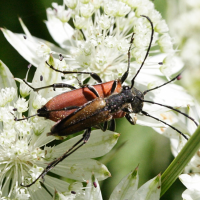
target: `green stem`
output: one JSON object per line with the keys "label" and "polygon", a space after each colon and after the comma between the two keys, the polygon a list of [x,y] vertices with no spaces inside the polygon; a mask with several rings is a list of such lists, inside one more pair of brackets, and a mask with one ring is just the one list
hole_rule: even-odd
{"label": "green stem", "polygon": [[178,155],[169,166],[162,175],[161,178],[161,188],[162,186],[161,192],[161,196],[164,194],[175,181],[182,172],[191,159],[198,150],[199,150],[200,146],[200,125],[195,132],[188,141],[182,149]]}

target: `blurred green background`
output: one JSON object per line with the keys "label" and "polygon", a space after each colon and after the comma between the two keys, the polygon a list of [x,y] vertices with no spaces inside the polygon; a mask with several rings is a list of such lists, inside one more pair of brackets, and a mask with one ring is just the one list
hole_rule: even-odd
{"label": "blurred green background", "polygon": [[[120,180],[133,169],[139,165],[140,185],[160,173],[164,171],[173,159],[171,153],[168,139],[156,133],[150,128],[139,126],[138,125],[132,126],[124,119],[117,121],[117,132],[121,133],[118,144],[115,149],[125,142],[122,148],[116,153],[111,161],[107,165],[113,176],[102,183],[102,191],[104,199],[105,200],[109,198],[111,192]],[[37,1],[31,0],[27,1],[19,0],[16,1],[0,0],[0,27],[4,27],[12,31],[21,34],[22,30],[17,17],[21,17],[28,28],[32,35],[49,41],[54,43],[43,21],[46,19],[46,8],[51,6],[52,0],[43,0]],[[5,39],[2,33],[0,33],[0,59],[8,66],[15,77],[24,78],[27,70],[27,67],[29,63],[20,56]],[[164,200],[182,200],[181,195],[184,190],[183,185],[177,180],[174,184],[161,199]],[[163,17],[165,18],[166,10],[166,0],[155,0],[154,2],[157,10],[161,12]],[[57,0],[58,5],[62,3],[62,0]],[[32,69],[32,75],[35,70]]]}

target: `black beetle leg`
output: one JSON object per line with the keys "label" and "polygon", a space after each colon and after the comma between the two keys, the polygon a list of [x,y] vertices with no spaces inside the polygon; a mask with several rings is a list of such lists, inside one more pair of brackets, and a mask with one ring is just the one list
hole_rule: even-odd
{"label": "black beetle leg", "polygon": [[110,121],[110,125],[109,130],[111,131],[115,131],[116,127],[116,124],[115,119],[113,119]]}
{"label": "black beetle leg", "polygon": [[75,87],[69,84],[61,83],[57,83],[50,85],[42,87],[36,88],[32,87],[26,80],[23,80],[26,85],[27,85],[36,92],[42,89],[51,88],[52,87],[55,92],[56,87],[57,88],[70,88],[72,90],[77,89]]}
{"label": "black beetle leg", "polygon": [[136,124],[136,120],[137,120],[136,116],[133,117],[128,113],[127,112],[125,116],[126,118],[129,122],[130,124],[135,125]]}

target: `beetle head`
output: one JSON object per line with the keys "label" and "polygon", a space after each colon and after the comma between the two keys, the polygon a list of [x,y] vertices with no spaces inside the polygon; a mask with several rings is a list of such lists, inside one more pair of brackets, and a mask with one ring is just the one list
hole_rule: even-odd
{"label": "beetle head", "polygon": [[137,113],[141,112],[143,107],[143,102],[139,99],[142,99],[143,101],[144,97],[143,93],[139,90],[137,90],[137,89],[133,87],[132,90],[133,98],[134,96],[132,103],[131,101],[131,105],[133,113]]}

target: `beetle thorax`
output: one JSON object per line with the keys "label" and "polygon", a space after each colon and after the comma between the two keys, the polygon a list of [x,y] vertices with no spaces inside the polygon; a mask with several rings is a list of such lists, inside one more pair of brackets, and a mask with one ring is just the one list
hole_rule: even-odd
{"label": "beetle thorax", "polygon": [[[134,88],[135,89],[132,89],[128,86],[123,86],[123,88],[121,92],[116,94],[114,94],[106,98],[106,102],[107,108],[111,113],[115,113],[116,112],[125,109],[123,108],[127,108],[131,111],[129,112],[137,113],[141,111],[143,106],[143,104],[139,98],[140,98],[143,99],[143,93],[138,90]],[[138,99],[137,96],[139,97]]]}

